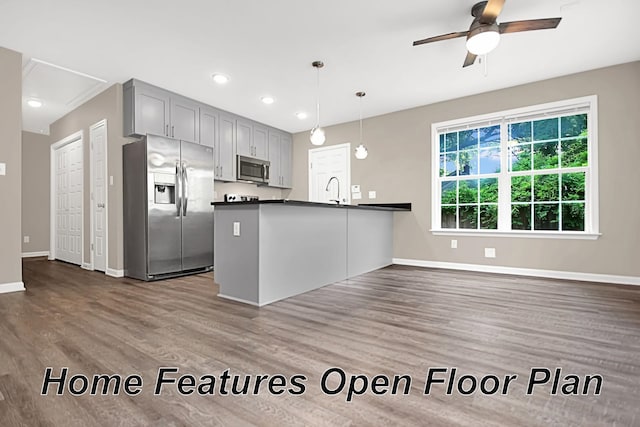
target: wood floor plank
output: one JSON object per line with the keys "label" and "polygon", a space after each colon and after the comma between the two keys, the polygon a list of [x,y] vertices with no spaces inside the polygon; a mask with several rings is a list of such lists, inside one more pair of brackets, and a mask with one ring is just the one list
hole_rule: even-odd
{"label": "wood floor plank", "polygon": [[[439,426],[590,425],[640,425],[640,291],[639,287],[397,266],[392,266],[260,308],[218,298],[213,273],[148,283],[126,278],[118,279],[63,263],[27,258],[22,264],[27,292],[0,295],[0,426],[44,425],[156,425],[161,426],[238,425],[435,425]],[[174,386],[164,387],[161,396],[152,392],[159,367],[177,366],[182,374],[219,376],[225,370],[240,377],[306,375],[305,393],[272,395],[263,386],[258,395],[202,395],[181,395]],[[139,396],[40,395],[45,367],[68,368],[70,374],[140,374],[146,383]],[[369,391],[346,402],[346,390],[332,396],[320,390],[321,376],[332,367],[341,367],[347,376],[408,375],[413,379],[408,395],[374,395]],[[434,385],[431,395],[423,395],[427,371],[435,367],[457,368],[459,375],[519,375],[506,395],[446,394],[444,385]],[[526,380],[533,367],[562,368],[564,374],[603,375],[601,395],[572,396],[552,395],[547,384],[526,395]],[[338,377],[331,377],[326,386],[338,387]]]}

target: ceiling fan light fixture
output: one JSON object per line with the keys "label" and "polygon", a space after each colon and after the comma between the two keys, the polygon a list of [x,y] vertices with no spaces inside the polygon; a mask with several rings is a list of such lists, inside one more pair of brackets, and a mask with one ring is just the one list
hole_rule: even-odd
{"label": "ceiling fan light fixture", "polygon": [[497,24],[491,25],[481,25],[469,31],[468,37],[466,43],[467,50],[471,53],[477,55],[483,55],[488,53],[495,49],[499,43],[500,39],[500,33]]}

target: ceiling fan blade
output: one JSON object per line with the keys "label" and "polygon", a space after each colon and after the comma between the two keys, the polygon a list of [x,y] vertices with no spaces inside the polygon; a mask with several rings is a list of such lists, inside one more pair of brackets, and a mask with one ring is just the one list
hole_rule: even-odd
{"label": "ceiling fan blade", "polygon": [[470,52],[468,52],[463,65],[463,68],[471,65],[474,63],[477,57],[478,56]]}
{"label": "ceiling fan blade", "polygon": [[499,24],[499,29],[500,33],[509,33],[527,31],[545,29],[551,29],[556,28],[559,24],[562,18],[558,17],[559,18],[551,18],[528,20],[505,22]]}
{"label": "ceiling fan blade", "polygon": [[487,24],[491,24],[495,22],[503,7],[506,0],[489,0],[486,5],[483,12],[479,19],[480,23]]}
{"label": "ceiling fan blade", "polygon": [[441,35],[419,40],[413,42],[413,46],[421,45],[422,44],[445,40],[452,39],[460,37],[465,37],[469,31],[465,31],[463,32],[455,32]]}

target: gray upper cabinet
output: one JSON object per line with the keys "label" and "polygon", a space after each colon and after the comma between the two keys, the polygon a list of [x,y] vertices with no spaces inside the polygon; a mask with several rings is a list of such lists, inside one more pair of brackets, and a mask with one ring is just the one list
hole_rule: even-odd
{"label": "gray upper cabinet", "polygon": [[292,188],[292,139],[291,135],[287,134],[282,134],[280,140],[280,161],[282,181],[282,187],[287,188]]}
{"label": "gray upper cabinet", "polygon": [[123,86],[124,136],[142,136],[148,134],[153,134],[193,142],[199,142],[199,104],[188,99],[140,81],[134,79],[127,81]]}
{"label": "gray upper cabinet", "polygon": [[266,127],[255,124],[253,126],[253,139],[254,153],[254,157],[261,159],[268,159],[268,130]]}
{"label": "gray upper cabinet", "polygon": [[267,160],[268,158],[268,131],[266,127],[240,118],[236,118],[237,144],[237,154],[239,155]]}
{"label": "gray upper cabinet", "polygon": [[234,146],[235,123],[233,118],[211,107],[204,106],[200,108],[200,144],[209,146],[214,148],[214,179],[224,181],[235,181],[234,166],[235,151]]}
{"label": "gray upper cabinet", "polygon": [[170,99],[168,93],[152,86],[132,80],[124,83],[124,103],[123,107],[124,111],[124,132],[125,136],[153,134],[163,136],[168,136],[169,129]]}
{"label": "gray upper cabinet", "polygon": [[219,122],[220,126],[219,133],[219,138],[217,164],[219,168],[218,175],[218,180],[229,181],[236,181],[236,175],[235,171],[236,165],[236,140],[237,140],[235,119],[233,116],[221,112],[219,116]]}
{"label": "gray upper cabinet", "polygon": [[240,155],[250,157],[254,157],[253,152],[253,128],[251,122],[246,121],[241,119],[236,119],[236,123],[237,141],[236,145],[237,149],[237,154]]}
{"label": "gray upper cabinet", "polygon": [[270,177],[269,186],[283,188],[291,188],[292,184],[292,139],[290,135],[276,130],[269,130],[268,134],[269,140],[268,147],[268,151],[270,163]]}
{"label": "gray upper cabinet", "polygon": [[170,136],[173,138],[195,143],[199,142],[199,110],[200,104],[183,97],[172,95],[170,101]]}

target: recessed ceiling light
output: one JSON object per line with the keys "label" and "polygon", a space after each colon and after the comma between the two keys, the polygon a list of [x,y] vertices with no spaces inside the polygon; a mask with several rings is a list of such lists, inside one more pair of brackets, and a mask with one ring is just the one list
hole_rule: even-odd
{"label": "recessed ceiling light", "polygon": [[213,80],[217,83],[222,85],[228,83],[230,79],[229,78],[229,77],[223,74],[219,74],[217,73],[212,75]]}
{"label": "recessed ceiling light", "polygon": [[273,97],[269,96],[263,96],[262,98],[261,96],[261,101],[265,104],[269,105],[274,103],[275,101],[275,99]]}
{"label": "recessed ceiling light", "polygon": [[295,114],[298,119],[303,120],[307,118],[308,116],[309,115],[305,112],[298,112]]}
{"label": "recessed ceiling light", "polygon": [[43,105],[42,101],[39,100],[34,98],[30,98],[32,99],[27,100],[27,103],[30,107],[35,108],[39,108]]}

